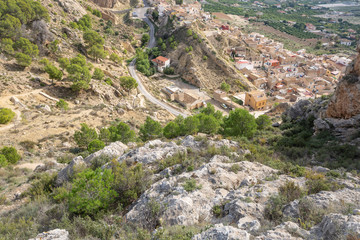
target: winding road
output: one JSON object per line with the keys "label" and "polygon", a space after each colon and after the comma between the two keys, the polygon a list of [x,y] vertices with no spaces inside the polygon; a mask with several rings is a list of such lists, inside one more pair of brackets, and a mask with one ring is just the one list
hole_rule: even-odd
{"label": "winding road", "polygon": [[[180,115],[184,117],[188,117],[186,116],[188,115],[170,106],[164,102],[156,98],[149,93],[143,84],[141,80],[137,74],[135,65],[136,61],[136,57],[130,64],[128,68],[131,75],[137,82],[138,84],[138,90],[144,95],[146,99],[154,104],[159,106],[176,116]],[[154,26],[151,21],[147,18],[146,13],[148,8],[149,8],[146,2],[144,0],[144,8],[138,8],[133,10],[137,12],[138,17],[142,20],[147,23],[150,29],[149,34],[150,38],[147,48],[151,48],[155,47],[156,43],[155,38],[155,30]]]}

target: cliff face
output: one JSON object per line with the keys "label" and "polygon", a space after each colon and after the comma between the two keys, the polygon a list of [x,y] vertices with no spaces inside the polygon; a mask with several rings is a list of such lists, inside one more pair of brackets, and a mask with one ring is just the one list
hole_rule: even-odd
{"label": "cliff face", "polygon": [[107,8],[111,8],[114,7],[117,2],[117,0],[92,0],[94,3],[101,7]]}
{"label": "cliff face", "polygon": [[358,49],[359,53],[357,57],[353,62],[348,68],[344,77],[340,81],[338,85],[334,95],[330,102],[326,113],[328,117],[335,118],[350,118],[360,113],[360,46]]}

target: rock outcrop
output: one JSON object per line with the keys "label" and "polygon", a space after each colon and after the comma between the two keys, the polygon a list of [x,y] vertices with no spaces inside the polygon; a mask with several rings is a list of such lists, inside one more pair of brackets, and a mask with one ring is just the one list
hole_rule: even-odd
{"label": "rock outcrop", "polygon": [[327,112],[327,116],[333,118],[350,118],[356,115],[360,114],[360,46],[358,49],[359,54],[352,64],[348,66],[344,77],[339,82],[334,95],[331,100],[328,106]]}
{"label": "rock outcrop", "polygon": [[77,1],[73,0],[57,0],[66,13],[71,13],[71,16],[75,19],[73,20],[78,20],[84,15],[88,13],[86,11]]}
{"label": "rock outcrop", "polygon": [[94,3],[101,7],[108,8],[113,8],[117,2],[117,0],[92,0]]}
{"label": "rock outcrop", "polygon": [[119,142],[114,142],[102,149],[90,155],[84,159],[83,158],[82,156],[78,156],[73,159],[68,165],[59,172],[56,180],[56,184],[59,185],[69,180],[73,175],[77,168],[85,167],[89,165],[95,160],[102,157],[111,158],[116,158],[122,155],[128,148],[127,146],[122,143],[123,142],[117,141]]}
{"label": "rock outcrop", "polygon": [[243,230],[238,229],[230,226],[223,226],[223,224],[218,224],[214,226],[216,227],[211,228],[208,230],[200,234],[196,235],[191,239],[194,240],[249,240],[250,238],[250,234]]}
{"label": "rock outcrop", "polygon": [[56,229],[46,232],[44,232],[39,234],[34,238],[28,240],[69,240],[69,232],[63,229]]}

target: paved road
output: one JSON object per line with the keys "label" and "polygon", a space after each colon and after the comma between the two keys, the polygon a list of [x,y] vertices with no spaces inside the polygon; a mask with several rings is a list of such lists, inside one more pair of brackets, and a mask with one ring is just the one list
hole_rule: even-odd
{"label": "paved road", "polygon": [[[138,89],[145,97],[148,100],[154,104],[159,106],[176,116],[181,115],[184,117],[188,116],[184,113],[170,106],[164,102],[156,98],[150,94],[144,86],[141,80],[138,76],[135,68],[136,58],[130,63],[129,68],[130,75],[137,81],[138,85]],[[135,9],[133,10],[137,12],[139,18],[148,24],[150,29],[149,33],[150,39],[148,44],[148,48],[152,48],[155,47],[156,43],[155,36],[155,31],[154,26],[151,22],[146,16],[146,12],[148,8],[149,7],[146,7],[142,8]],[[144,0],[144,6],[148,6],[146,2]]]}

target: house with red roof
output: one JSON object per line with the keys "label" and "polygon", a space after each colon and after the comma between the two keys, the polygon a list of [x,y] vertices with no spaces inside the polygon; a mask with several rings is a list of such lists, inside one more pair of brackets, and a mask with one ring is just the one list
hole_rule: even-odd
{"label": "house with red roof", "polygon": [[170,66],[170,59],[160,56],[158,56],[158,57],[152,60],[152,62],[153,62],[156,67],[157,65],[157,69],[159,72],[163,72],[164,69]]}

